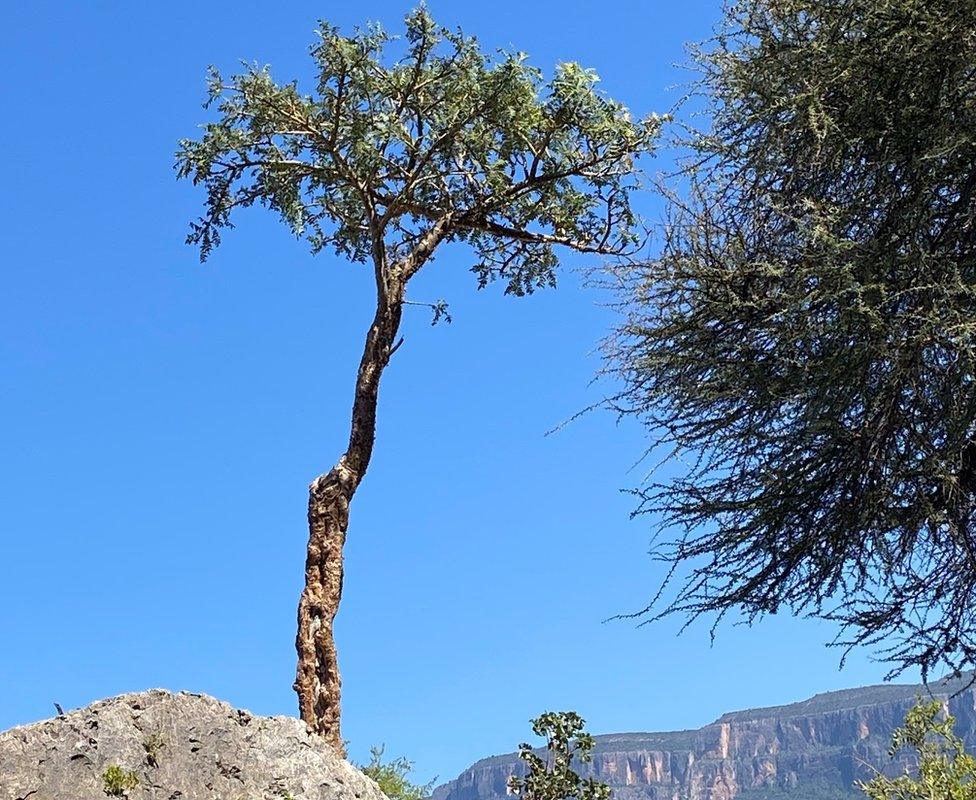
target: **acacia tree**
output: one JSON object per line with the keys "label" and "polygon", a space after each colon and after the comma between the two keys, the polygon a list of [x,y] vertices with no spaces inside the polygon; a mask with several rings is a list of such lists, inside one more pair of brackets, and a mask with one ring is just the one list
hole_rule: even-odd
{"label": "acacia tree", "polygon": [[745,0],[729,3],[715,37],[694,51],[701,79],[692,91],[710,123],[684,137],[690,153],[671,190],[665,238],[657,259],[622,273],[624,317],[607,347],[609,366],[625,386],[612,405],[639,417],[673,449],[672,474],[643,486],[641,506],[678,534],[656,539],[655,551],[671,566],[677,592],[645,609],[651,616],[742,614],[748,622],[784,609],[840,621],[839,645],[869,644],[898,671],[907,667],[965,669],[976,666],[976,77],[976,2],[952,0]]}
{"label": "acacia tree", "polygon": [[656,117],[634,121],[623,106],[596,91],[597,75],[572,63],[560,64],[549,82],[518,53],[487,57],[473,38],[437,26],[422,7],[406,17],[406,38],[396,53],[394,40],[375,25],[348,38],[323,22],[312,52],[317,74],[315,92],[303,95],[296,83],[276,84],[266,68],[249,68],[226,82],[214,70],[210,82],[210,100],[218,113],[199,139],[180,142],[178,174],[206,187],[206,211],[188,236],[206,259],[238,208],[259,204],[273,210],[316,253],[327,248],[352,261],[367,264],[374,278],[376,303],[355,382],[349,441],[334,467],[311,482],[308,509],[309,535],[304,587],[298,612],[296,689],[302,717],[340,750],[340,682],[332,625],[342,594],[343,552],[351,501],[368,468],[374,441],[380,379],[402,340],[398,336],[408,285],[443,243],[463,242],[473,249],[479,286],[501,279],[508,294],[523,295],[554,283],[558,249],[609,256],[624,255],[637,245],[639,230],[629,197],[636,184],[635,157],[649,151],[660,127]]}

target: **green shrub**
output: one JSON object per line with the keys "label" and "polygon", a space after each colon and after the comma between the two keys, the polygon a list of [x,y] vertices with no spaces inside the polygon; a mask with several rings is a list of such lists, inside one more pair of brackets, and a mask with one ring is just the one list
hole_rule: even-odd
{"label": "green shrub", "polygon": [[591,752],[595,742],[592,736],[584,731],[585,721],[576,712],[547,712],[532,721],[533,733],[546,739],[546,759],[540,757],[529,743],[519,744],[519,757],[527,766],[527,774],[523,776],[510,776],[508,783],[509,792],[523,800],[609,800],[611,791],[609,786],[592,778],[584,780],[571,768],[574,757],[583,763],[591,761]]}
{"label": "green shrub", "polygon": [[858,782],[859,788],[872,800],[976,800],[976,758],[966,752],[964,742],[952,731],[956,720],[950,715],[942,716],[943,704],[939,701],[924,702],[920,700],[907,714],[905,724],[894,732],[890,754],[893,758],[901,750],[914,751],[912,761],[916,766],[911,772],[907,769],[899,776],[892,778],[878,772],[870,782]]}
{"label": "green shrub", "polygon": [[360,767],[363,773],[374,780],[379,786],[382,792],[391,800],[420,800],[429,795],[434,785],[436,778],[423,785],[413,783],[407,777],[413,768],[413,763],[402,756],[385,763],[382,760],[385,747],[381,745],[370,748],[371,759],[368,764]]}
{"label": "green shrub", "polygon": [[118,797],[125,796],[127,791],[136,788],[139,784],[139,779],[135,772],[125,770],[119,766],[114,764],[108,766],[102,774],[104,792],[108,795]]}

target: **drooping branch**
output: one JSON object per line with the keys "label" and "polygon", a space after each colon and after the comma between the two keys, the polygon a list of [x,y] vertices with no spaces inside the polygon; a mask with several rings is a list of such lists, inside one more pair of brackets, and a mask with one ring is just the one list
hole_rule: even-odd
{"label": "drooping branch", "polygon": [[638,415],[672,453],[673,476],[639,488],[639,512],[655,516],[655,552],[668,566],[671,583],[647,617],[674,612],[690,617],[740,615],[749,622],[784,609],[838,621],[844,629],[836,643],[870,645],[897,670],[976,667],[976,570],[970,533],[976,523],[976,481],[971,478],[976,435],[976,208],[972,201],[976,155],[976,79],[972,8],[938,0],[844,0],[840,2],[751,0],[731,5],[716,40],[696,53],[702,73],[696,95],[707,103],[710,128],[685,137],[688,160],[668,194],[669,216],[660,253],[649,263],[625,265],[614,277],[621,292],[621,323],[606,348],[610,369],[626,387],[609,402],[619,413]]}

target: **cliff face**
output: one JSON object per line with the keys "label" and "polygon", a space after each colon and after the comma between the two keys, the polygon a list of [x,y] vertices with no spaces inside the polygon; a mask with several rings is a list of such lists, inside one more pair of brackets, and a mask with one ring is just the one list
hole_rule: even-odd
{"label": "cliff face", "polygon": [[[972,747],[976,742],[976,687],[964,688],[968,680],[944,682],[928,686],[887,685],[823,694],[797,704],[729,713],[699,730],[659,733],[632,733],[597,736],[592,764],[580,766],[581,775],[592,775],[613,786],[615,800],[726,800],[770,797],[785,789],[809,796],[841,795],[851,791],[854,780],[870,777],[871,767],[887,771],[900,770],[902,765],[891,763],[887,753],[892,732],[901,724],[917,696],[932,694],[944,700],[957,721],[956,731]],[[505,797],[507,777],[522,766],[514,754],[480,760],[454,780],[435,790],[432,800],[499,800]]]}

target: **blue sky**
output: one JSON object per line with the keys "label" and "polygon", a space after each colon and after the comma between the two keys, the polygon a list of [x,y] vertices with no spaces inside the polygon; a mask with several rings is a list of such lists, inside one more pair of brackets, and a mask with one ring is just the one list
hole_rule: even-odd
{"label": "blue sky", "polygon": [[[206,65],[232,71],[241,59],[270,63],[279,80],[310,77],[308,49],[318,17],[346,27],[375,18],[394,31],[409,4],[383,2],[39,2],[8,7],[0,34],[6,74],[3,83],[3,287],[0,291],[0,728],[51,716],[54,701],[73,708],[109,695],[157,686],[206,692],[259,713],[292,714],[295,608],[303,577],[306,483],[331,466],[346,437],[353,375],[371,303],[369,274],[328,255],[312,257],[260,209],[244,215],[206,266],[182,241],[202,195],[171,172],[176,142],[202,123]],[[336,628],[344,679],[344,732],[352,758],[365,761],[374,742],[416,761],[418,778],[451,777],[479,756],[511,750],[529,735],[528,719],[547,709],[576,708],[595,732],[696,727],[731,709],[796,700],[815,692],[879,681],[886,669],[857,652],[839,672],[839,652],[822,647],[834,631],[824,624],[778,617],[755,628],[724,627],[713,647],[705,624],[677,637],[678,619],[645,626],[602,620],[642,606],[662,574],[648,556],[648,521],[627,519],[633,502],[620,491],[641,479],[636,461],[649,442],[637,426],[594,412],[548,438],[544,432],[599,397],[594,349],[613,321],[598,295],[582,288],[571,258],[559,289],[519,300],[503,297],[498,286],[477,293],[463,249],[449,251],[421,276],[414,297],[449,300],[455,324],[433,328],[420,308],[406,320],[406,342],[384,380],[375,460],[352,508],[345,597]],[[677,97],[683,42],[704,37],[719,12],[719,0],[465,3],[433,1],[436,18],[478,35],[486,47],[517,47],[548,71],[557,60],[577,60],[601,73],[606,90],[639,112],[666,111]],[[650,197],[642,205],[652,218],[660,209]]]}

